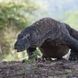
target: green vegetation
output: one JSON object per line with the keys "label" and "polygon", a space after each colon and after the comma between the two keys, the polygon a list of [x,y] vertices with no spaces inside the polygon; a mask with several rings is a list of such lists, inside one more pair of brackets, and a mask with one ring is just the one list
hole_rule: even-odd
{"label": "green vegetation", "polygon": [[15,33],[17,33],[22,29],[30,24],[32,20],[32,18],[34,18],[35,13],[33,13],[41,7],[39,5],[35,3],[30,0],[29,1],[27,0],[21,0],[17,1],[17,0],[16,1],[12,0],[14,1],[5,2],[1,2],[0,5],[0,60],[9,60],[7,61],[15,60],[19,60],[21,57],[22,59],[26,57],[27,59],[27,55],[26,52],[20,53],[16,53],[13,48],[14,42],[16,38],[17,34]]}
{"label": "green vegetation", "polygon": [[66,17],[65,22],[71,25],[72,27],[77,29],[78,27],[78,11],[75,11],[71,12],[66,12],[65,15],[65,19]]}

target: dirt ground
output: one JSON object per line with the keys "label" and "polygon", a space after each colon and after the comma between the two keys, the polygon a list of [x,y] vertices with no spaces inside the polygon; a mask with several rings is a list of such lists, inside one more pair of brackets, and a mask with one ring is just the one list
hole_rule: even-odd
{"label": "dirt ground", "polygon": [[52,61],[54,62],[48,61],[43,61],[45,62],[41,61],[38,61],[28,64],[20,62],[16,62],[14,61],[12,62],[1,62],[0,65],[0,78],[78,78],[78,61],[71,61],[73,62],[67,61]]}

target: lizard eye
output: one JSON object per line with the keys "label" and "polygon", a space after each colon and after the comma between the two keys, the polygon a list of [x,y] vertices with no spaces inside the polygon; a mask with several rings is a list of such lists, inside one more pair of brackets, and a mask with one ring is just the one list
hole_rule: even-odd
{"label": "lizard eye", "polygon": [[26,34],[22,39],[26,39],[30,37],[30,34]]}

